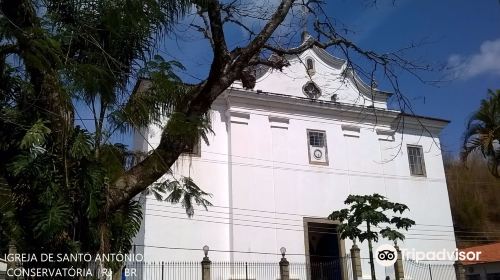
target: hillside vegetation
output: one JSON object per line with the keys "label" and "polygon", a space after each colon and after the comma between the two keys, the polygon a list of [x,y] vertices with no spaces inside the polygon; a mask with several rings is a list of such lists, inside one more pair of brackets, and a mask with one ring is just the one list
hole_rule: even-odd
{"label": "hillside vegetation", "polygon": [[469,159],[466,166],[457,159],[449,157],[445,158],[445,163],[446,177],[452,214],[456,232],[457,244],[459,248],[500,241],[500,180],[492,176],[487,169],[485,161],[478,154]]}

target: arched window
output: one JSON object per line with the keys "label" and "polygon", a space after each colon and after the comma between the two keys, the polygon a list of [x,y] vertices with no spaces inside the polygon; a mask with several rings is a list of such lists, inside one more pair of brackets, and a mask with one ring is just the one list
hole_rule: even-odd
{"label": "arched window", "polygon": [[312,58],[308,57],[305,62],[306,70],[308,74],[309,75],[311,76],[315,74],[315,69],[314,60]]}
{"label": "arched window", "polygon": [[306,61],[306,66],[308,71],[313,70],[314,70],[314,61],[310,58],[309,57]]}

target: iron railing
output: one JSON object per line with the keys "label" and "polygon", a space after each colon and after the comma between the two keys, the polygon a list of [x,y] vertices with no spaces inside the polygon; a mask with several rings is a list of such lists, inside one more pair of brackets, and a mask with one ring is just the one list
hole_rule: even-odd
{"label": "iron railing", "polygon": [[[127,277],[127,280],[187,280],[201,280],[201,262],[141,262],[139,263],[129,263],[125,266],[129,271],[133,270],[136,275]],[[259,262],[212,262],[210,266],[210,272],[211,280],[280,280],[280,267],[278,262],[269,263]],[[290,279],[297,280],[352,280],[352,275],[350,259],[340,259],[327,262],[305,263],[291,262],[289,265]]]}
{"label": "iron railing", "polygon": [[[125,279],[130,280],[202,280],[202,266],[201,262],[129,262],[124,265]],[[280,280],[280,265],[278,261],[276,262],[211,262],[210,267],[210,280]],[[290,262],[288,265],[290,280],[354,280],[353,275],[351,258],[342,258],[331,261],[315,262]],[[454,264],[442,264],[431,262],[417,262],[409,260],[404,260],[403,264],[405,275],[405,279],[420,280],[456,280]],[[394,280],[394,271],[392,267],[385,268],[385,276],[390,278],[381,278]],[[92,276],[86,279],[95,279],[99,266],[95,264],[86,266],[93,271]],[[381,268],[377,266],[377,272]],[[364,271],[364,275],[369,271]]]}
{"label": "iron railing", "polygon": [[405,278],[409,279],[428,280],[452,280],[456,279],[456,275],[455,268],[453,264],[447,264],[422,262],[418,262],[410,260],[405,260],[403,263],[405,274]]}

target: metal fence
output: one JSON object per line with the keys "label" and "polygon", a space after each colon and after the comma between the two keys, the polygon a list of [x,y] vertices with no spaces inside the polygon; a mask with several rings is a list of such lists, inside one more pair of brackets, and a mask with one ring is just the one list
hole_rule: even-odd
{"label": "metal fence", "polygon": [[[201,262],[128,262],[124,267],[125,280],[202,280],[202,266]],[[210,267],[210,280],[280,280],[280,264],[276,262],[211,262]],[[353,272],[351,258],[342,258],[326,262],[292,262],[288,264],[289,276],[289,280],[353,280]],[[427,263],[404,260],[403,264],[405,275],[405,279],[412,280],[456,280],[454,265],[450,264]],[[395,279],[393,267],[387,267],[384,274],[392,280]],[[98,265],[91,265],[87,267],[93,270],[93,276],[86,279],[96,279]],[[370,271],[363,271],[365,276]],[[381,267],[377,267],[378,272]]]}
{"label": "metal fence", "polygon": [[[136,274],[127,277],[128,280],[176,280],[180,279],[187,280],[202,280],[201,262],[142,262],[140,263],[128,263],[126,267],[129,271],[134,270]],[[280,269],[278,261],[274,263],[252,262],[212,262],[210,272],[211,280],[276,280],[280,279]],[[289,264],[290,280],[353,280],[352,265],[350,258],[346,258],[328,262],[306,263],[293,262]],[[427,263],[405,260],[403,263],[405,274],[405,279],[422,280],[452,280],[456,279],[455,270],[454,266],[450,264]],[[386,270],[386,275],[395,280],[392,267]]]}
{"label": "metal fence", "polygon": [[428,280],[452,280],[456,279],[455,267],[451,264],[426,263],[407,260],[403,262],[405,274],[405,278],[409,279]]}
{"label": "metal fence", "polygon": [[[177,280],[181,279],[186,280],[202,280],[202,271],[200,262],[142,262],[140,263],[128,263],[126,266],[129,272],[134,271],[136,275],[130,275],[125,279],[130,280]],[[280,280],[280,267],[278,262],[271,263],[255,262],[212,262],[210,270],[211,280]],[[289,263],[290,279],[297,280],[352,280],[352,273],[349,259],[334,260],[336,261],[313,263]]]}
{"label": "metal fence", "polygon": [[[335,280],[346,280],[352,278],[352,271],[350,270],[348,264],[351,262],[347,259],[342,259],[328,262],[306,263],[290,263],[289,267],[290,269],[290,279],[301,279]],[[349,276],[350,274],[351,278],[344,279]]]}
{"label": "metal fence", "polygon": [[214,262],[211,266],[211,280],[241,279],[280,279],[279,263],[267,263],[245,262]]}
{"label": "metal fence", "polygon": [[134,263],[127,263],[124,270],[128,276],[126,279],[135,280],[165,280],[172,279],[201,280],[201,266],[200,262],[136,262]]}

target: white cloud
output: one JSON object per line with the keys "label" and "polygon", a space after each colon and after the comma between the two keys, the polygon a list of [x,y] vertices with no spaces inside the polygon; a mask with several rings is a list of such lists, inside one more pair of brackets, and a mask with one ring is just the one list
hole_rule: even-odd
{"label": "white cloud", "polygon": [[486,41],[481,44],[479,52],[475,54],[467,56],[454,54],[449,57],[448,62],[448,69],[451,70],[455,77],[465,79],[471,78],[483,74],[487,74],[500,75],[500,38],[493,41]]}

